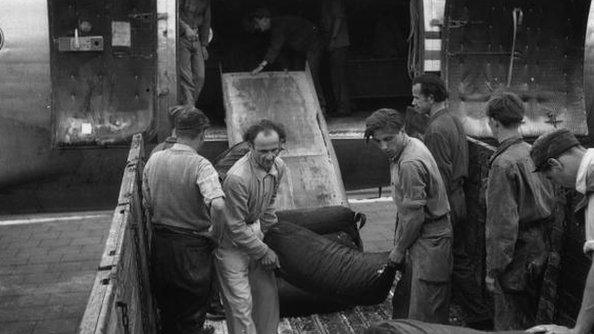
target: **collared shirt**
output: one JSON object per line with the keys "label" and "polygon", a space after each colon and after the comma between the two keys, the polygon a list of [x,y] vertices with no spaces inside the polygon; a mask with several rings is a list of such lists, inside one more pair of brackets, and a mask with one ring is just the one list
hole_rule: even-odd
{"label": "collared shirt", "polygon": [[182,21],[193,29],[198,31],[202,45],[204,46],[208,45],[211,23],[211,19],[210,0],[180,0],[180,20]]}
{"label": "collared shirt", "polygon": [[468,149],[465,132],[462,124],[459,119],[446,108],[438,111],[431,116],[423,138],[426,146],[432,154],[438,166],[441,175],[449,194],[456,190],[457,188],[462,187],[464,179],[468,177],[468,168],[469,164]]}
{"label": "collared shirt", "polygon": [[211,224],[209,211],[212,200],[224,196],[217,173],[211,163],[205,158],[201,156],[192,148],[184,144],[176,143],[171,148],[156,152],[147,161],[143,174],[143,192],[145,205],[148,209],[153,223],[173,226],[193,230],[208,237]]}
{"label": "collared shirt", "polygon": [[267,52],[264,58],[268,63],[273,63],[281,51],[285,44],[295,51],[305,53],[319,42],[317,33],[314,24],[303,18],[296,16],[280,16],[271,18],[270,39],[270,44]]}
{"label": "collared shirt", "polygon": [[222,246],[226,247],[228,240],[254,258],[260,258],[266,254],[268,248],[253,232],[246,224],[259,221],[264,233],[278,221],[275,210],[275,205],[278,187],[286,171],[286,167],[283,161],[277,157],[271,169],[267,172],[255,162],[250,152],[237,161],[228,172],[222,187],[226,195],[226,225],[222,232],[223,236]]}
{"label": "collared shirt", "polygon": [[149,156],[149,157],[153,155],[154,153],[170,148],[176,143],[177,143],[177,138],[172,136],[168,137],[163,141],[156,146],[154,147]]}
{"label": "collared shirt", "polygon": [[532,146],[523,141],[521,137],[514,137],[503,141],[489,161],[490,168],[488,175],[486,194],[486,257],[487,273],[494,276],[512,271],[509,284],[521,286],[527,263],[538,257],[546,255],[546,251],[542,232],[544,227],[542,222],[550,217],[554,203],[554,192],[552,184],[539,173],[533,173],[534,165],[529,153]]}
{"label": "collared shirt", "polygon": [[[395,236],[395,250],[402,254],[412,246],[418,238],[423,237],[423,233],[429,233],[428,229],[423,229],[424,225],[429,224],[447,215],[450,209],[445,188],[436,163],[426,146],[419,140],[415,138],[409,138],[407,143],[391,164],[391,175],[393,198],[397,208],[397,224]],[[432,228],[430,233],[438,237],[451,237],[451,226],[446,218],[447,224],[443,224],[438,228]]]}
{"label": "collared shirt", "polygon": [[[349,46],[350,44],[347,21],[347,19],[342,0],[323,0],[321,7],[321,27],[322,31],[329,43],[328,47],[331,49],[336,48]],[[331,39],[334,29],[335,20],[341,19],[341,23],[338,31],[334,39]]]}
{"label": "collared shirt", "polygon": [[594,250],[594,149],[587,149],[587,150],[581,161],[577,174],[576,183],[576,190],[586,196],[587,206],[585,212],[585,243],[583,249],[586,254]]}

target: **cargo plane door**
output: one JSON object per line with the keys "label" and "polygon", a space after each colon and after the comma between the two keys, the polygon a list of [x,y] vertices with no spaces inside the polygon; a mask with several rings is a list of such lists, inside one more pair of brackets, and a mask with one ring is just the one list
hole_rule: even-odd
{"label": "cargo plane door", "polygon": [[154,122],[156,94],[156,18],[155,1],[137,0],[64,0],[49,2],[51,71],[52,83],[52,118],[54,143],[60,146],[113,144],[127,141],[134,133],[152,131],[156,122]]}

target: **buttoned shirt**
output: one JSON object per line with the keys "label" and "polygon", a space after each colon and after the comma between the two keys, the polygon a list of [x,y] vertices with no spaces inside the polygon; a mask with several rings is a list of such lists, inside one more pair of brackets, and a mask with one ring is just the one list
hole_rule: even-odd
{"label": "buttoned shirt", "polygon": [[[397,208],[397,224],[395,236],[395,250],[402,255],[413,245],[418,238],[433,237],[451,237],[451,226],[447,217],[450,209],[444,184],[439,173],[437,165],[430,152],[422,142],[415,138],[408,138],[408,142],[397,156],[391,163],[391,174],[393,198]],[[440,223],[429,230],[426,225],[445,217],[444,223]]]}
{"label": "buttoned shirt", "polygon": [[211,227],[210,214],[210,205],[212,200],[224,196],[217,172],[209,161],[200,155],[192,148],[184,144],[176,143],[171,148],[156,152],[148,159],[143,172],[143,193],[145,206],[148,210],[153,223],[166,225],[193,230],[204,236],[210,236],[209,228]]}
{"label": "buttoned shirt", "polygon": [[546,255],[547,248],[544,238],[544,221],[551,216],[554,203],[554,192],[552,184],[539,173],[534,173],[534,164],[529,154],[531,146],[519,137],[515,137],[503,141],[490,159],[486,195],[487,212],[486,217],[486,261],[487,273],[495,277],[501,274],[506,273],[505,282],[510,288],[523,289],[526,268],[528,263],[534,260],[541,261]]}
{"label": "buttoned shirt", "polygon": [[286,171],[286,167],[283,161],[277,157],[269,171],[264,170],[254,159],[250,151],[235,163],[228,172],[223,184],[223,189],[226,195],[226,224],[222,232],[222,240],[221,245],[226,248],[230,243],[243,250],[249,255],[257,259],[263,257],[269,249],[247,225],[259,221],[264,234],[270,227],[278,222],[275,210],[275,205],[278,187]]}
{"label": "buttoned shirt", "polygon": [[588,149],[583,157],[578,170],[576,181],[576,190],[586,196],[587,207],[585,213],[585,239],[586,241],[583,248],[584,252],[587,253],[594,251],[594,149]]}

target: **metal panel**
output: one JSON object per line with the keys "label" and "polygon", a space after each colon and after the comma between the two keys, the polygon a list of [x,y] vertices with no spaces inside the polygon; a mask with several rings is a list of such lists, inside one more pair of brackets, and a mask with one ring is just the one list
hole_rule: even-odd
{"label": "metal panel", "polygon": [[[59,144],[99,144],[119,142],[129,139],[132,134],[148,130],[153,122],[153,113],[156,94],[156,18],[155,1],[128,0],[124,1],[106,0],[95,1],[87,0],[50,1],[50,23],[52,68],[54,129],[55,141]],[[75,47],[60,51],[58,42],[60,38],[69,38],[74,45],[82,43],[77,41],[87,36],[104,37],[103,49],[87,51]]]}
{"label": "metal panel", "polygon": [[223,91],[227,115],[227,130],[230,146],[240,142],[245,129],[258,120],[265,118],[282,123],[287,131],[287,146],[281,157],[287,163],[289,174],[279,188],[279,209],[314,207],[333,205],[347,205],[346,197],[331,142],[328,137],[325,122],[319,119],[319,107],[314,89],[305,72],[267,72],[256,76],[245,73],[228,73],[222,75]]}
{"label": "metal panel", "polygon": [[[480,137],[491,137],[484,111],[485,103],[496,90],[508,89],[517,93],[522,97],[527,108],[526,119],[520,130],[526,136],[535,136],[555,128],[565,128],[582,135],[587,133],[584,93],[584,78],[583,73],[584,53],[583,49],[588,10],[588,1],[526,0],[495,0],[481,1],[449,0],[446,6],[446,26],[444,32],[445,67],[444,72],[450,93],[450,108],[460,113],[468,134]],[[515,26],[512,14],[515,7],[521,9],[523,18],[521,24]],[[515,54],[510,78],[508,74],[514,33],[516,37]]]}

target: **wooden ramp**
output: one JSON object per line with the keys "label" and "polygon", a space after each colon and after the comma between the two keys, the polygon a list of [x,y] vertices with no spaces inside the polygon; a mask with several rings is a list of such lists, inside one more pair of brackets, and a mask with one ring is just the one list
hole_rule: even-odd
{"label": "wooden ramp", "polygon": [[231,146],[242,141],[243,134],[250,125],[264,118],[283,124],[287,132],[286,150],[281,153],[281,158],[286,162],[289,172],[279,190],[278,203],[278,210],[297,208],[316,207],[335,205],[348,205],[342,180],[335,153],[329,137],[326,123],[321,113],[315,90],[309,72],[267,72],[253,76],[248,73],[228,73],[222,74],[223,93],[226,111],[227,134]]}

